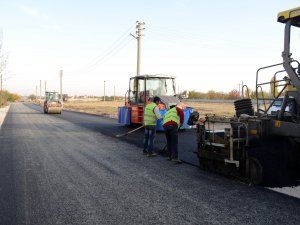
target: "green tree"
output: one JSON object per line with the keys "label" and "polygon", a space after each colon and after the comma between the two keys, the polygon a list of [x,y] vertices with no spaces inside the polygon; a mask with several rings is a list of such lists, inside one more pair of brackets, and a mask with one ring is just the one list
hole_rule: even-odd
{"label": "green tree", "polygon": [[16,102],[20,100],[20,96],[17,94],[13,93],[9,93],[8,97],[8,101],[12,102]]}
{"label": "green tree", "polygon": [[273,98],[276,98],[274,97],[278,96],[278,86],[277,88],[276,83],[275,76],[273,76],[270,82],[270,93]]}
{"label": "green tree", "polygon": [[36,100],[36,96],[33,94],[32,94],[28,96],[27,99],[32,101]]}

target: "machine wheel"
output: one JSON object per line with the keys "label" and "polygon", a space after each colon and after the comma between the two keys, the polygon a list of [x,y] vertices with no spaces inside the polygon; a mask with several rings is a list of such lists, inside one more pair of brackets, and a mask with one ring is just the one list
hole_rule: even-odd
{"label": "machine wheel", "polygon": [[261,183],[262,181],[263,175],[262,177],[263,172],[263,168],[262,166],[256,158],[250,157],[249,160],[249,174],[250,182],[255,185],[257,185]]}

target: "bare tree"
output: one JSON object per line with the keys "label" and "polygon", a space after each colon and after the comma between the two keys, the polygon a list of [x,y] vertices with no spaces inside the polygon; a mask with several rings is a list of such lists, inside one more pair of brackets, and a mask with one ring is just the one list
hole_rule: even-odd
{"label": "bare tree", "polygon": [[3,51],[3,33],[1,29],[0,31],[0,106],[6,102],[7,101],[3,99],[2,91],[3,93],[3,72],[5,71],[7,63],[7,56]]}
{"label": "bare tree", "polygon": [[1,29],[0,32],[0,74],[1,78],[0,83],[1,81],[1,91],[3,90],[2,87],[2,85],[3,73],[6,67],[7,63],[7,55],[4,54],[3,49],[3,33]]}

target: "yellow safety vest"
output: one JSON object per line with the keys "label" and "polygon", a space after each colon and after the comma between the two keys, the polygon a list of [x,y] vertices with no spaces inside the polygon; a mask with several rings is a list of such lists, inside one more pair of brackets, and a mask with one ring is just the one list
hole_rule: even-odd
{"label": "yellow safety vest", "polygon": [[164,116],[163,124],[164,124],[170,121],[173,121],[177,123],[178,127],[180,126],[180,120],[177,112],[176,107],[175,107],[171,109],[166,112]]}
{"label": "yellow safety vest", "polygon": [[144,124],[145,126],[150,125],[154,125],[155,127],[157,119],[155,113],[154,114],[154,109],[157,105],[155,103],[151,103],[147,105],[146,106],[144,112]]}

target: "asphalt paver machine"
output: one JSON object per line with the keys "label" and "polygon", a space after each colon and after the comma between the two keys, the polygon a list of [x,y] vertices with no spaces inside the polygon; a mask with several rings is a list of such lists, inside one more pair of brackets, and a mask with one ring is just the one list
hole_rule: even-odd
{"label": "asphalt paver machine", "polygon": [[[300,172],[300,70],[299,62],[291,57],[290,47],[291,33],[295,29],[300,28],[300,7],[278,13],[278,22],[285,24],[284,37],[284,49],[282,54],[283,62],[258,69],[256,77],[256,110],[254,110],[254,104],[250,98],[244,98],[234,102],[236,112],[235,116],[229,119],[220,118],[214,115],[205,117],[202,121],[193,121],[197,126],[197,153],[201,167],[219,173],[240,178],[254,184],[262,184],[272,186],[279,186],[294,185],[298,183]],[[274,74],[274,80],[267,82],[260,82],[262,71],[276,68],[280,67]],[[270,115],[268,111],[272,105],[280,96],[284,96],[283,102],[280,109],[277,113]],[[264,96],[263,85],[273,85],[273,87],[278,88],[278,93],[272,98]],[[282,79],[276,79],[279,73],[286,74]],[[288,106],[289,110],[285,110]]]}
{"label": "asphalt paver machine", "polygon": [[62,103],[60,99],[59,100],[59,96],[58,92],[53,91],[53,92],[46,91],[45,94],[44,108],[44,112],[45,114],[49,113],[50,114],[61,114],[62,110]]}
{"label": "asphalt paver machine", "polygon": [[[175,81],[175,77],[167,75],[138,75],[130,78],[129,85],[129,89],[125,95],[125,105],[118,108],[118,122],[125,125],[143,124],[143,119],[144,109],[147,104],[151,103],[151,100],[156,96],[160,97],[161,103],[159,106],[162,117],[172,104],[173,105],[181,104],[183,108],[185,120],[184,118],[184,125],[180,128],[185,129],[192,128],[187,123],[189,117],[193,110],[194,109],[185,107],[185,104],[181,103],[178,97],[177,97],[175,88],[176,86]],[[163,130],[162,121],[157,121],[157,130]]]}

